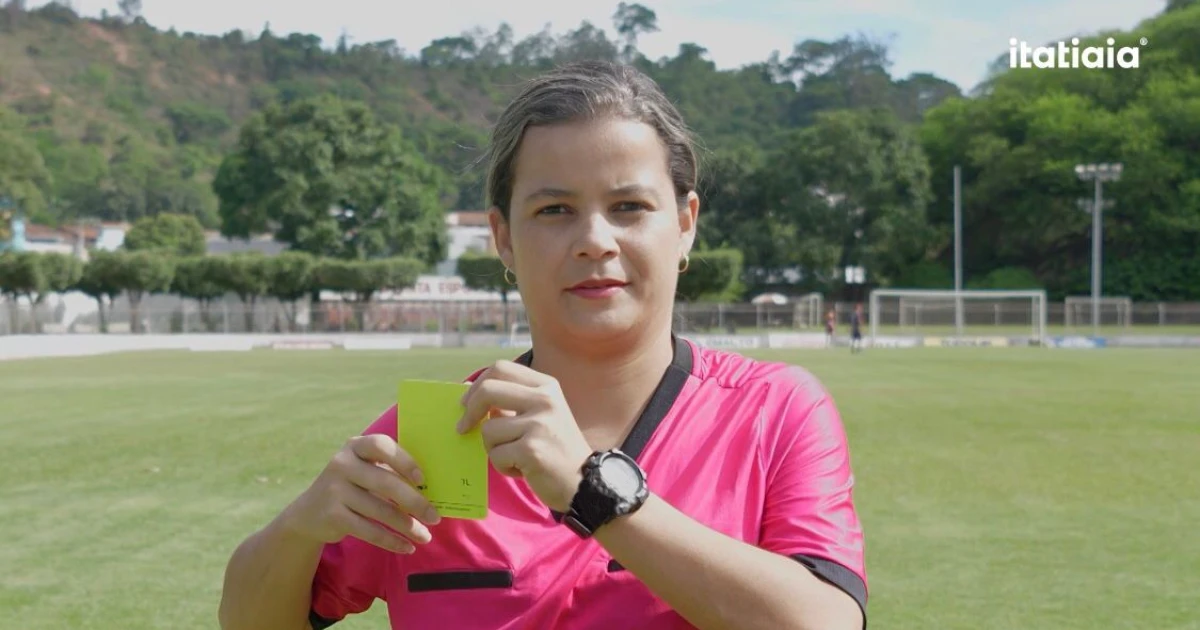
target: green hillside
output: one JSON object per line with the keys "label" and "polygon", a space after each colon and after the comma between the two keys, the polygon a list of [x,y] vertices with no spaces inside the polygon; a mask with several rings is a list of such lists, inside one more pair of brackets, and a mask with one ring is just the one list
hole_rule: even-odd
{"label": "green hillside", "polygon": [[[684,45],[675,57],[651,62],[632,49],[637,34],[652,27],[654,15],[630,11],[620,29],[629,35],[614,41],[600,27],[587,24],[558,35],[547,31],[517,42],[506,25],[493,32],[440,38],[416,54],[404,55],[395,41],[350,45],[301,34],[276,34],[267,29],[250,39],[237,31],[218,37],[158,30],[141,20],[80,18],[69,9],[53,4],[32,12],[8,13],[0,24],[0,103],[23,116],[53,178],[51,197],[36,218],[48,222],[80,216],[122,221],[167,211],[195,214],[208,226],[217,227],[216,200],[209,187],[214,171],[248,115],[268,104],[330,94],[368,103],[381,120],[396,124],[423,155],[456,179],[455,195],[445,201],[450,208],[477,208],[481,200],[478,172],[463,173],[483,148],[489,123],[510,96],[514,82],[555,63],[582,58],[632,59],[660,80],[711,149],[743,143],[767,146],[779,128],[806,124],[819,109],[889,103],[909,119],[958,88],[927,75],[896,83],[885,73],[886,50],[866,41],[810,42],[800,55],[736,72],[718,72],[699,45]],[[801,74],[806,66],[854,63],[855,68],[833,69],[801,94],[784,77]]]}
{"label": "green hillside", "polygon": [[[798,41],[793,49],[738,70],[717,70],[700,42],[683,44],[673,56],[649,60],[636,49],[638,36],[658,28],[653,11],[621,2],[609,23],[515,39],[509,27],[448,36],[409,52],[394,41],[349,45],[300,34],[230,32],[222,37],[160,31],[136,17],[83,19],[58,4],[24,12],[15,1],[0,16],[0,192],[36,221],[127,220],[169,212],[196,216],[202,224],[235,236],[268,229],[294,249],[341,257],[411,256],[436,259],[443,244],[437,212],[482,206],[480,158],[489,126],[520,80],[567,60],[616,59],[637,65],[660,83],[705,143],[700,246],[736,249],[744,255],[741,288],[856,295],[873,286],[952,288],[952,170],[962,167],[964,274],[967,288],[1047,289],[1053,298],[1089,293],[1092,187],[1073,172],[1077,163],[1122,162],[1125,174],[1104,187],[1104,293],[1142,300],[1200,300],[1200,41],[1200,2],[1174,0],[1160,13],[1127,32],[1092,33],[1079,46],[1138,47],[1139,68],[1009,69],[1007,50],[999,49],[992,77],[970,95],[934,75],[892,76],[887,45],[850,34],[832,41]],[[335,198],[288,197],[280,187],[290,176],[329,171],[333,190],[351,181],[379,183]],[[297,155],[271,162],[285,136],[310,148],[366,144],[344,163],[312,165]],[[352,211],[355,200],[386,198],[388,224],[367,234]],[[845,287],[840,270],[851,264],[867,269],[867,286]],[[325,131],[335,123],[354,135],[335,138]],[[349,247],[336,247],[354,234],[363,236]],[[329,218],[334,205],[347,212]]]}

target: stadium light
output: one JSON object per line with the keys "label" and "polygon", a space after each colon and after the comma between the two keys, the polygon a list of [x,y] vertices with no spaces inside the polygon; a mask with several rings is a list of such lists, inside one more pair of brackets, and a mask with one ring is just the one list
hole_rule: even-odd
{"label": "stadium light", "polygon": [[1075,166],[1075,173],[1081,181],[1094,181],[1094,200],[1091,205],[1093,226],[1092,233],[1092,290],[1091,288],[1093,334],[1099,336],[1099,307],[1101,288],[1102,218],[1104,206],[1102,186],[1105,181],[1118,181],[1124,168],[1121,163],[1102,163],[1100,164],[1079,164]]}
{"label": "stadium light", "polygon": [[961,166],[955,164],[953,173],[954,193],[954,280],[955,302],[955,322],[956,336],[962,337],[964,325],[962,290],[963,271],[962,258],[962,206],[961,183]]}

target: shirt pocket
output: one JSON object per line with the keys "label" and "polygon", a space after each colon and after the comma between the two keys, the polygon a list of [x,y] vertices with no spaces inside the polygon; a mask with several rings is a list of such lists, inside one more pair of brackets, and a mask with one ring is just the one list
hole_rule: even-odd
{"label": "shirt pocket", "polygon": [[409,574],[406,579],[407,592],[414,593],[486,589],[512,589],[514,585],[514,573],[508,569],[475,569],[471,570],[452,570],[417,572]]}
{"label": "shirt pocket", "polygon": [[479,567],[464,566],[449,568],[417,568],[401,576],[387,602],[395,627],[410,630],[425,630],[520,629],[525,611],[536,601],[535,593],[516,571],[508,567]]}

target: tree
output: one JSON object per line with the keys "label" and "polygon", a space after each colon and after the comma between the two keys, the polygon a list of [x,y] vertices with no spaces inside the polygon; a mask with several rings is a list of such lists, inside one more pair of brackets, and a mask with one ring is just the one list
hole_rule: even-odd
{"label": "tree", "polygon": [[125,21],[132,22],[142,15],[142,0],[118,0],[118,7]]}
{"label": "tree", "polygon": [[456,267],[456,272],[462,279],[466,287],[475,290],[493,292],[498,292],[501,297],[504,314],[504,331],[510,330],[510,320],[509,293],[515,290],[515,286],[509,284],[505,277],[505,265],[499,256],[468,251],[457,260]]}
{"label": "tree", "polygon": [[887,109],[829,111],[818,115],[814,126],[790,133],[763,178],[764,203],[777,218],[783,241],[775,241],[776,247],[787,248],[778,257],[791,260],[808,274],[825,275],[850,264],[866,266],[876,283],[890,285],[907,266],[926,258],[937,237],[925,219],[931,198],[928,163],[913,128],[901,122]]}
{"label": "tree", "polygon": [[804,126],[813,123],[818,113],[832,110],[883,107],[893,103],[895,87],[888,72],[891,63],[888,45],[884,42],[862,36],[845,36],[834,41],[806,40],[795,45],[792,55],[781,64],[782,73],[797,85],[799,90],[791,105],[790,119],[793,124]]}
{"label": "tree", "polygon": [[143,217],[135,222],[125,236],[123,247],[130,251],[157,250],[179,256],[199,256],[204,254],[206,249],[204,229],[194,216],[173,214],[160,214],[155,216]]}
{"label": "tree", "polygon": [[158,251],[144,251],[122,252],[113,252],[111,259],[106,263],[111,265],[111,285],[126,293],[130,302],[131,320],[131,331],[136,334],[145,332],[143,323],[140,316],[140,305],[146,295],[168,292],[171,287],[175,269],[175,259]]}
{"label": "tree", "polygon": [[[1105,184],[1105,198],[1114,204],[1103,211],[1104,293],[1142,300],[1194,300],[1200,298],[1200,283],[1195,278],[1195,252],[1200,249],[1200,90],[1200,51],[1194,34],[1200,26],[1200,6],[1171,10],[1139,26],[1136,32],[1114,34],[1120,46],[1144,36],[1154,45],[1141,50],[1141,69],[1134,73],[1065,68],[1050,73],[1003,69],[990,79],[978,99],[950,99],[927,113],[920,137],[932,168],[932,182],[939,204],[929,218],[943,234],[950,232],[953,167],[962,168],[964,271],[967,282],[1002,268],[1020,268],[1032,272],[1053,298],[1090,292],[1091,218],[1082,204],[1093,196],[1090,184],[1078,180],[1073,169],[1078,163],[1121,162],[1126,166],[1120,181]],[[1080,47],[1106,46],[1107,34],[1081,40]],[[947,267],[953,252],[945,239],[937,256]]]}
{"label": "tree", "polygon": [[14,203],[25,215],[36,218],[43,214],[47,208],[47,198],[52,190],[53,179],[44,162],[42,155],[34,144],[15,129],[5,127],[6,111],[0,108],[0,206],[4,205],[4,201]]}
{"label": "tree", "polygon": [[258,252],[240,252],[222,257],[222,263],[208,268],[214,273],[220,274],[211,279],[225,292],[235,293],[242,302],[244,320],[246,332],[254,332],[256,328],[254,321],[255,309],[258,298],[268,294],[270,259]]}
{"label": "tree", "polygon": [[446,183],[439,171],[424,161],[402,138],[395,127],[377,122],[365,104],[345,102],[333,97],[316,97],[285,106],[273,105],[251,119],[242,129],[237,150],[224,161],[213,184],[220,201],[223,235],[243,238],[272,229],[276,239],[302,252],[348,259],[408,256],[432,265],[442,258],[448,246],[440,198]]}
{"label": "tree", "polygon": [[624,42],[622,53],[622,59],[626,62],[631,62],[637,54],[637,39],[641,35],[660,31],[657,22],[657,15],[653,10],[637,3],[630,4],[625,2],[620,2],[613,16],[613,20],[616,31]]}
{"label": "tree", "polygon": [[[73,256],[55,252],[33,252],[23,251],[6,253],[0,256],[0,293],[8,296],[14,301],[14,313],[16,313],[15,303],[18,298],[25,297],[30,303],[33,329],[37,333],[42,332],[41,322],[37,317],[37,311],[51,294],[65,292],[74,286],[82,272],[82,263]],[[15,328],[20,331],[20,322],[18,317],[14,317]]]}
{"label": "tree", "polygon": [[269,259],[267,265],[267,295],[281,301],[289,330],[295,330],[298,302],[304,298],[312,291],[315,278],[316,260],[310,255],[303,252],[284,252]]}
{"label": "tree", "polygon": [[173,291],[184,298],[197,300],[202,321],[208,332],[215,332],[217,328],[212,309],[213,304],[225,295],[227,290],[222,281],[229,273],[225,268],[229,262],[229,257],[194,255],[178,259],[173,281]]}
{"label": "tree", "polygon": [[[106,306],[110,308],[112,303],[122,292],[118,277],[121,269],[119,254],[103,250],[96,250],[91,253],[74,288],[96,300],[98,305],[99,328],[101,333],[108,333],[108,322]],[[108,300],[107,306],[104,298]]]}
{"label": "tree", "polygon": [[[34,297],[45,292],[48,285],[38,254],[34,252],[7,252],[0,255],[0,293],[8,298],[11,305],[14,330],[19,334],[22,330],[18,299],[25,296],[33,307]],[[37,332],[36,316],[34,317],[33,328]]]}
{"label": "tree", "polygon": [[741,272],[743,261],[742,252],[733,249],[695,250],[690,255],[688,267],[679,277],[676,294],[686,301],[697,301],[705,298],[728,299],[727,291],[736,284]]}
{"label": "tree", "polygon": [[619,52],[616,44],[608,39],[604,30],[585,20],[576,29],[565,34],[557,43],[554,60],[560,64],[578,61],[595,60],[616,61],[619,57]]}
{"label": "tree", "polygon": [[389,290],[399,291],[414,286],[423,266],[420,260],[398,257],[365,261],[354,261],[335,259],[321,259],[314,271],[316,288],[339,292],[354,306],[358,331],[368,330],[365,307],[378,291]]}

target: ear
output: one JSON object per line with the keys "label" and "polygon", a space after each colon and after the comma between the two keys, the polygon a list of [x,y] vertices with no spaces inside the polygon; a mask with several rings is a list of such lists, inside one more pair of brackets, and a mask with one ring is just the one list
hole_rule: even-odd
{"label": "ear", "polygon": [[509,224],[498,207],[493,207],[488,210],[488,218],[493,240],[499,256],[507,268],[514,269],[514,261],[512,251],[511,232],[509,228]]}
{"label": "ear", "polygon": [[688,193],[686,205],[680,209],[678,213],[681,233],[680,250],[679,255],[682,256],[690,253],[697,235],[697,224],[700,201],[696,192],[692,191]]}

